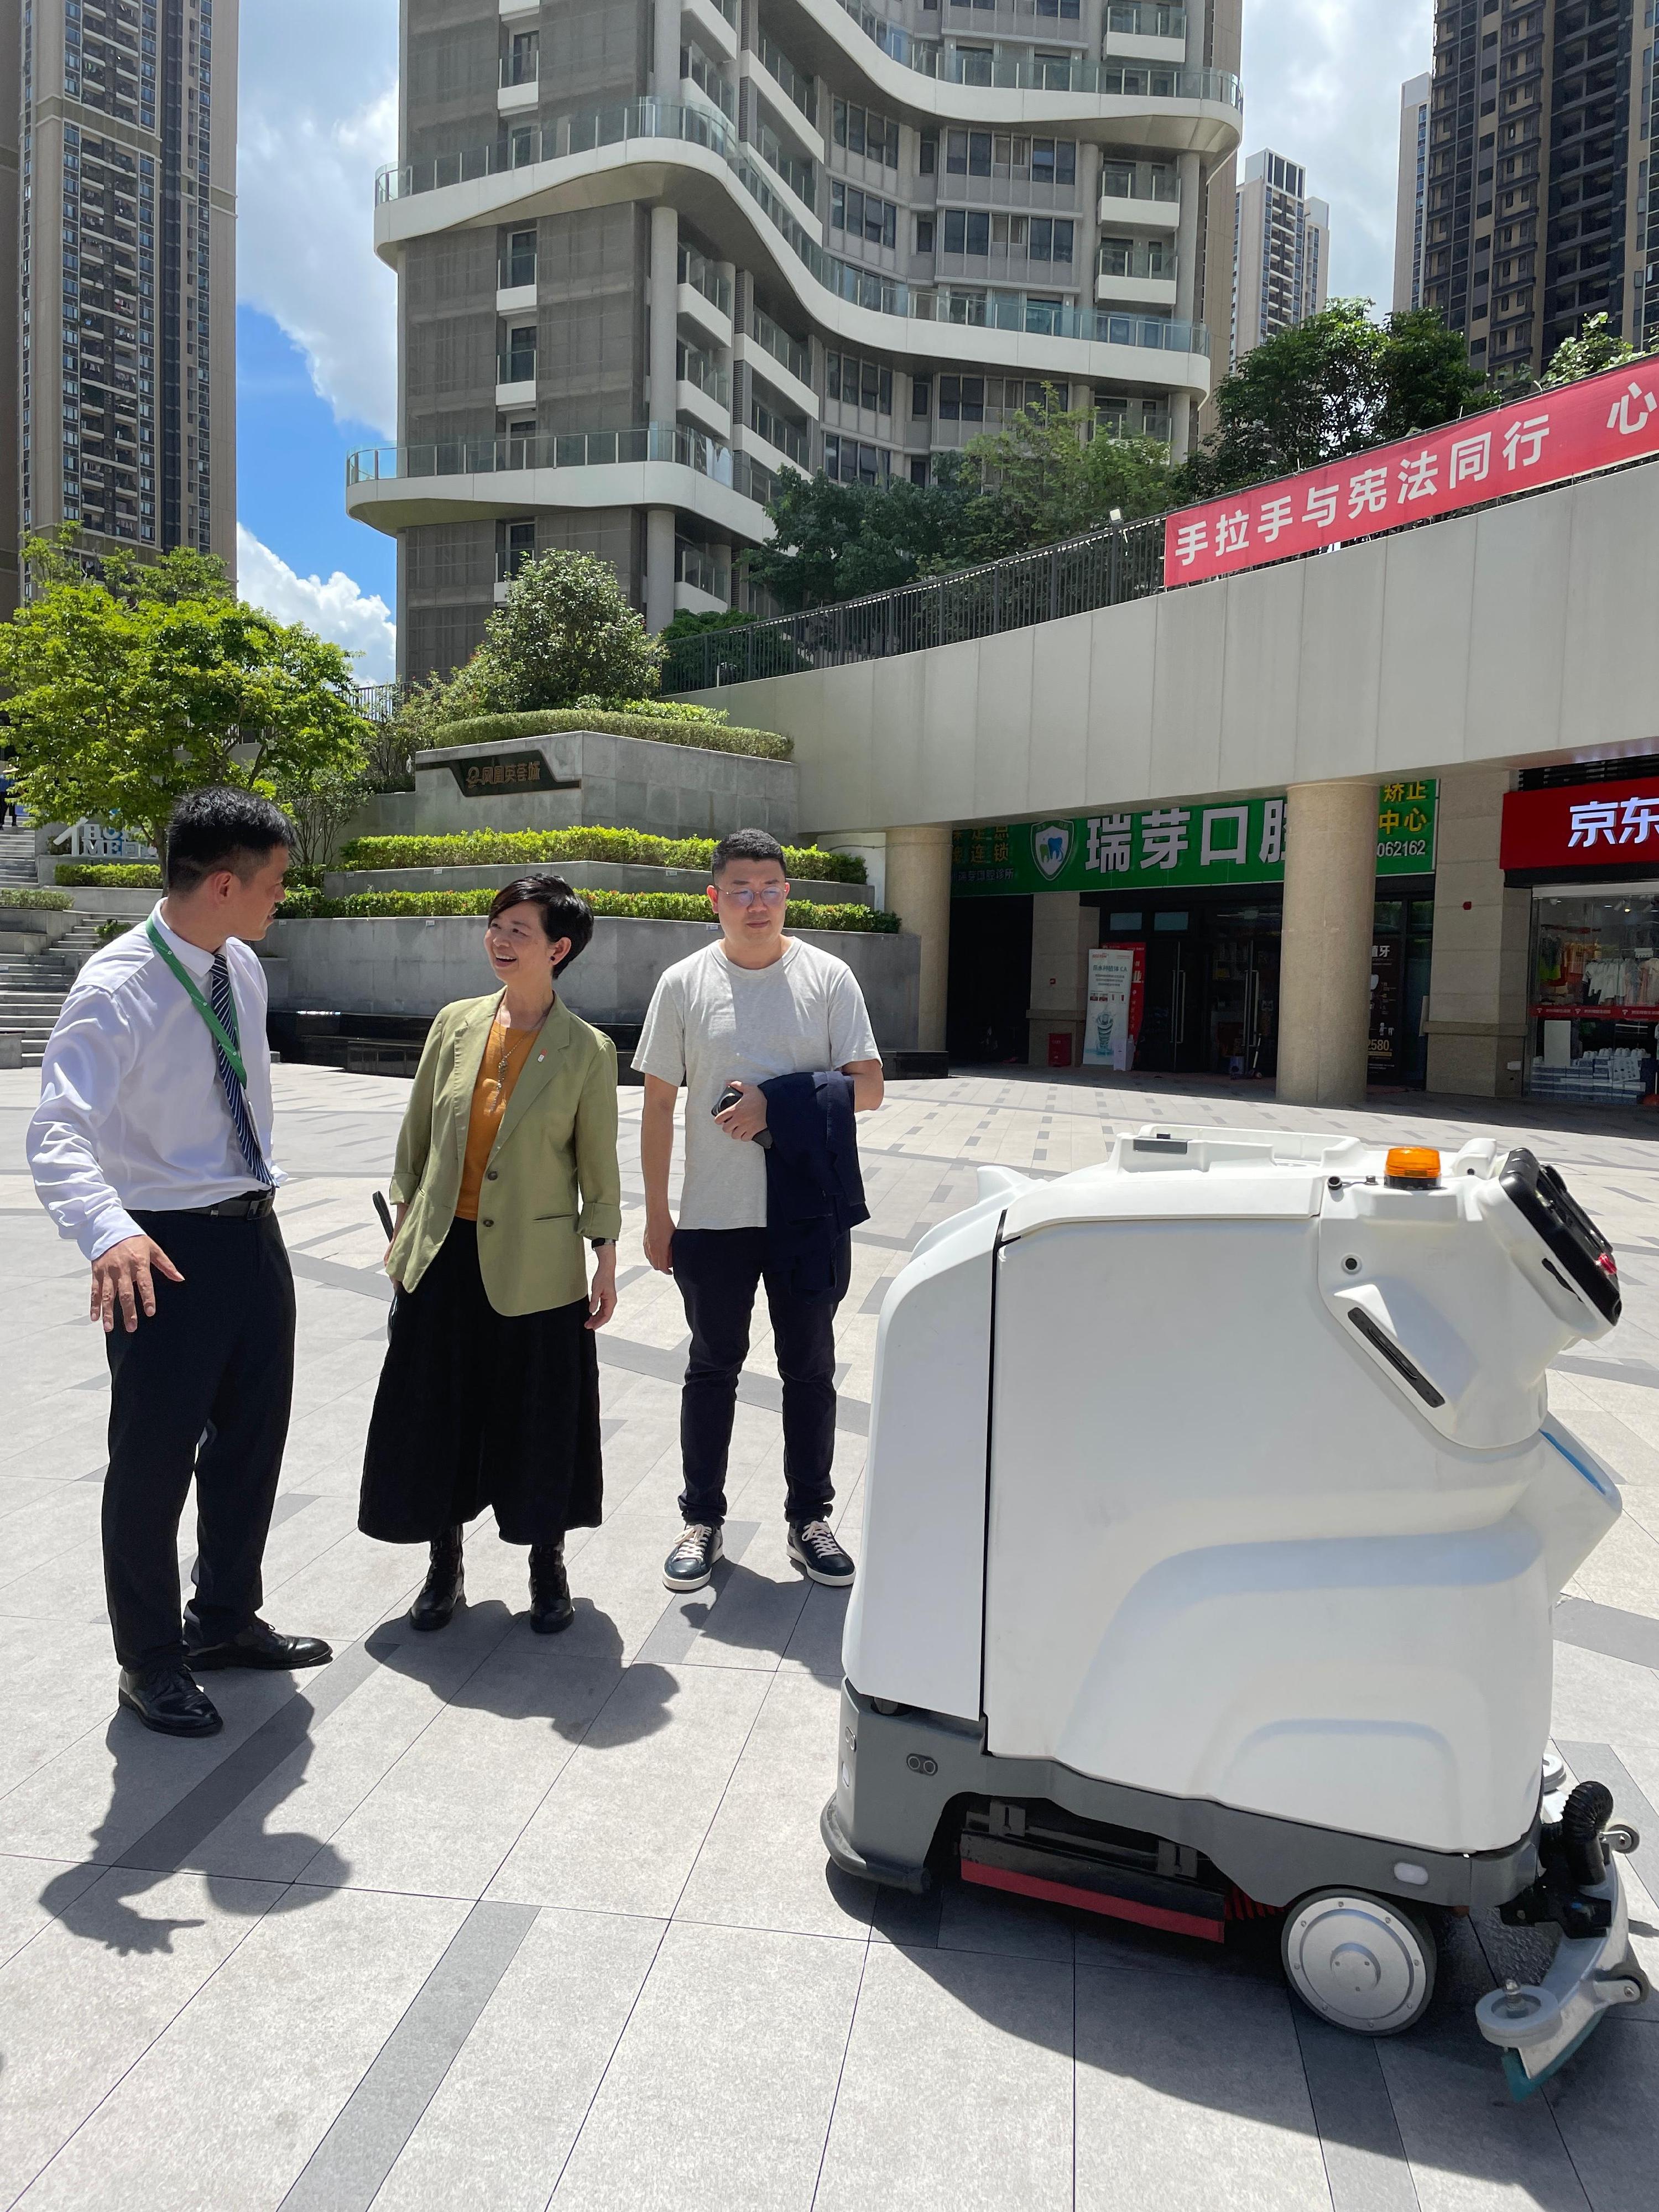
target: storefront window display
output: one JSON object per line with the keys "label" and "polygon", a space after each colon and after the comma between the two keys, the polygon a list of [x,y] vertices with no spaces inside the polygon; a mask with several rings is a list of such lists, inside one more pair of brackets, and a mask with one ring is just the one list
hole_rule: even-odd
{"label": "storefront window display", "polygon": [[1531,938],[1532,1051],[1526,1088],[1534,1095],[1612,1105],[1657,1104],[1656,1041],[1659,1036],[1659,883],[1625,886],[1572,886],[1534,890]]}

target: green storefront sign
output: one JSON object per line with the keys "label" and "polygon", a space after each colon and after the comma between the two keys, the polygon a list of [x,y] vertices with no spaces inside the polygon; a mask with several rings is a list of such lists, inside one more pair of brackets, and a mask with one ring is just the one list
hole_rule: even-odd
{"label": "green storefront sign", "polygon": [[[1176,805],[957,830],[953,841],[953,896],[1024,894],[1050,890],[1146,892],[1164,889],[1252,885],[1282,882],[1288,808],[1283,796]],[[1419,780],[1379,787],[1376,872],[1379,877],[1420,876],[1434,869],[1437,783]]]}

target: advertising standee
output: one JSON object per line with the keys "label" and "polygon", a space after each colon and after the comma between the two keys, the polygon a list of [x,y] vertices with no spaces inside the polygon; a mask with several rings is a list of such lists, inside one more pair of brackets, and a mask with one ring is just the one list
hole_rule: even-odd
{"label": "advertising standee", "polygon": [[1088,961],[1088,996],[1082,1064],[1127,1072],[1132,1069],[1142,1019],[1145,979],[1145,945],[1139,942],[1109,945],[1090,951]]}

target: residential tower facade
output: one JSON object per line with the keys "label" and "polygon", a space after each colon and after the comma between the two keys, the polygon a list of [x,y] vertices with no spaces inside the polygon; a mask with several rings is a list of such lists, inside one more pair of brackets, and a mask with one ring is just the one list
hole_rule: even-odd
{"label": "residential tower facade", "polygon": [[1615,331],[1639,344],[1659,339],[1659,306],[1648,264],[1659,264],[1659,172],[1651,158],[1658,116],[1653,0],[1437,0],[1425,252],[1425,304],[1440,308],[1450,325],[1466,334],[1472,362],[1500,374],[1539,374],[1559,343],[1601,312]]}
{"label": "residential tower facade", "polygon": [[16,59],[16,258],[15,410],[9,410],[0,486],[7,507],[0,564],[22,532],[77,522],[93,554],[115,546],[145,556],[185,545],[235,562],[234,261],[237,0],[0,0],[0,41]]}
{"label": "residential tower facade", "polygon": [[1394,273],[1391,305],[1395,311],[1410,311],[1422,307],[1429,143],[1432,83],[1431,73],[1426,71],[1406,82],[1401,89]]}
{"label": "residential tower facade", "polygon": [[769,534],[765,505],[790,468],[854,485],[927,478],[939,459],[1049,388],[1109,434],[1154,434],[1184,453],[1213,374],[1211,331],[1226,333],[1232,240],[1212,240],[1209,209],[1227,209],[1240,126],[1239,0],[403,0],[401,158],[377,183],[376,247],[400,276],[399,444],[351,457],[348,508],[398,539],[400,673],[416,679],[464,662],[516,565],[535,550],[574,546],[609,558],[651,625],[742,602],[739,555]]}
{"label": "residential tower facade", "polygon": [[1237,205],[1231,356],[1236,362],[1265,340],[1294,326],[1325,307],[1328,279],[1330,228],[1328,204],[1308,195],[1304,167],[1265,149],[1248,159]]}

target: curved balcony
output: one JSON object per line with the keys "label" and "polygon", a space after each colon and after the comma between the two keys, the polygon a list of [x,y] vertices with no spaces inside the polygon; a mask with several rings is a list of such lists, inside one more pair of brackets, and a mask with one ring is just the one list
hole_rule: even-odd
{"label": "curved balcony", "polygon": [[350,452],[346,464],[346,507],[350,516],[388,533],[428,523],[510,517],[538,508],[663,507],[687,513],[747,542],[763,542],[772,532],[764,508],[777,489],[774,473],[720,441],[684,424],[653,423],[623,429],[519,437],[458,439],[420,445],[368,447]]}
{"label": "curved balcony", "polygon": [[[912,115],[942,120],[1080,125],[1109,119],[1115,140],[1177,147],[1213,156],[1236,149],[1242,130],[1243,88],[1233,73],[1186,66],[1170,40],[1146,40],[1144,52],[1121,52],[1121,41],[1108,41],[1107,58],[1043,57],[1031,52],[961,50],[952,40],[915,33],[860,0],[789,0],[800,17],[851,66]],[[1149,104],[1164,112],[1146,118],[1152,129],[1144,137],[1134,126],[1133,109]],[[1034,18],[1030,37],[1042,36]]]}
{"label": "curved balcony", "polygon": [[[376,182],[376,248],[391,261],[403,239],[501,219],[641,198],[670,197],[707,229],[735,210],[745,219],[748,240],[821,326],[844,340],[904,350],[921,362],[961,361],[1084,378],[1158,383],[1204,395],[1209,389],[1209,337],[1202,325],[1074,307],[1039,295],[965,287],[909,285],[833,255],[810,234],[774,189],[769,170],[716,112],[648,100],[514,132],[510,139],[380,172]],[[725,187],[725,207],[697,188],[703,182]]]}

